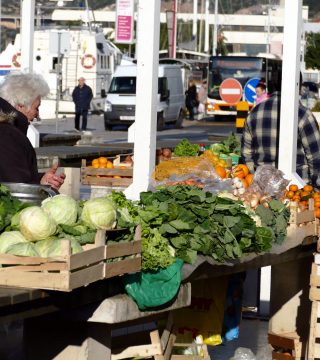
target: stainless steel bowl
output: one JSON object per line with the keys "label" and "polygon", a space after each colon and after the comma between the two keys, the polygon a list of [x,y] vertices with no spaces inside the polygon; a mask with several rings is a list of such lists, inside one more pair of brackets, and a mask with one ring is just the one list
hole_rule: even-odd
{"label": "stainless steel bowl", "polygon": [[8,187],[13,197],[17,198],[23,202],[32,203],[38,205],[46,198],[56,196],[59,192],[47,185],[42,185],[22,183],[18,183],[2,182],[2,184]]}

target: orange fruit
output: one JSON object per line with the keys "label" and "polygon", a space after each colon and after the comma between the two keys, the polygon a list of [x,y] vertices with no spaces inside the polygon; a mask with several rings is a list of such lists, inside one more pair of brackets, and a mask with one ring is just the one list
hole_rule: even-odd
{"label": "orange fruit", "polygon": [[106,168],[110,168],[108,169],[113,168],[114,168],[114,166],[112,162],[111,161],[107,161],[106,166]]}
{"label": "orange fruit", "polygon": [[225,178],[226,176],[226,169],[224,167],[217,165],[215,168],[216,173],[222,178]]}
{"label": "orange fruit", "polygon": [[249,187],[251,185],[253,180],[254,174],[249,173],[246,177],[247,178],[245,178],[248,185]]}
{"label": "orange fruit", "polygon": [[316,208],[320,208],[320,200],[316,200],[314,203],[314,207]]}
{"label": "orange fruit", "polygon": [[289,187],[289,191],[291,191],[295,192],[299,190],[298,186],[294,184],[291,184]]}
{"label": "orange fruit", "polygon": [[232,171],[234,177],[237,177],[242,179],[246,177],[249,173],[249,169],[246,165],[242,164],[237,164]]}
{"label": "orange fruit", "polygon": [[108,160],[106,157],[99,157],[98,160],[100,164],[106,164]]}
{"label": "orange fruit", "polygon": [[292,199],[295,194],[294,193],[291,189],[290,191],[287,191],[286,194],[286,198],[291,199]]}
{"label": "orange fruit", "polygon": [[313,193],[313,197],[315,200],[319,199],[320,201],[320,192],[315,192]]}
{"label": "orange fruit", "polygon": [[293,195],[292,200],[292,201],[296,201],[299,202],[301,198],[299,197],[301,196]]}
{"label": "orange fruit", "polygon": [[300,197],[305,199],[310,197],[311,196],[310,192],[304,191],[303,190],[300,194]]}
{"label": "orange fruit", "polygon": [[115,175],[112,177],[116,179],[121,179],[121,176]]}
{"label": "orange fruit", "polygon": [[320,208],[316,208],[314,212],[315,216],[315,217],[320,218]]}
{"label": "orange fruit", "polygon": [[98,159],[94,159],[93,161],[92,159],[92,166],[96,168],[97,165],[99,168],[99,160]]}
{"label": "orange fruit", "polygon": [[312,185],[308,185],[308,184],[304,186],[303,189],[304,191],[309,192],[309,193],[313,191],[313,186]]}

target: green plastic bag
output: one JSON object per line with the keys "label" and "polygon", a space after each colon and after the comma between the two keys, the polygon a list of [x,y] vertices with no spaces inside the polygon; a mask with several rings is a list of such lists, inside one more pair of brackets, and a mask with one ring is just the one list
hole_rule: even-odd
{"label": "green plastic bag", "polygon": [[183,262],[181,259],[177,259],[174,263],[168,267],[155,272],[143,272],[127,275],[124,277],[125,289],[128,294],[137,304],[140,310],[145,310],[151,308],[158,307],[169,302],[177,295],[181,281],[181,276],[180,272]]}

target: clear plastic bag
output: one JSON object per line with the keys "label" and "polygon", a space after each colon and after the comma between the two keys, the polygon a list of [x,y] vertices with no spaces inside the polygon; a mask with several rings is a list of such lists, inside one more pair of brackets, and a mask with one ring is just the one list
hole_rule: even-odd
{"label": "clear plastic bag", "polygon": [[256,360],[256,358],[255,356],[251,350],[247,348],[240,347],[238,348],[237,348],[234,355],[230,360]]}
{"label": "clear plastic bag", "polygon": [[290,181],[284,178],[284,173],[280,170],[276,169],[273,165],[263,165],[258,167],[254,175],[252,185],[248,188],[248,192],[254,192],[259,193],[262,195],[268,194],[267,195],[273,198],[280,199],[285,194],[286,188]]}

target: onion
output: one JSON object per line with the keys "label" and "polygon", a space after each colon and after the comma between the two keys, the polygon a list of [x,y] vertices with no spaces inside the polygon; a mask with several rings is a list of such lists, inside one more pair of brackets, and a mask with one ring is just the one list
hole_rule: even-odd
{"label": "onion", "polygon": [[166,158],[171,158],[172,152],[171,153],[171,149],[168,148],[164,148],[162,151],[162,155]]}

